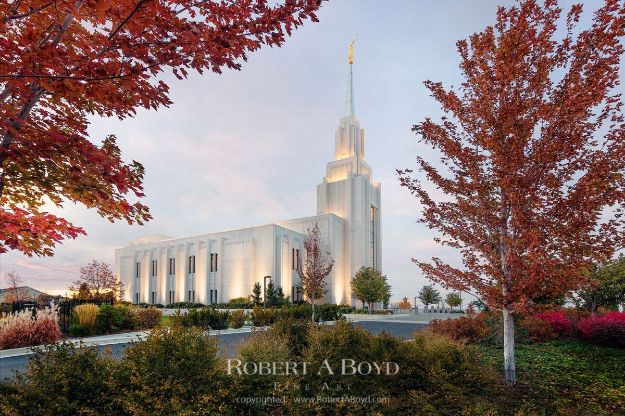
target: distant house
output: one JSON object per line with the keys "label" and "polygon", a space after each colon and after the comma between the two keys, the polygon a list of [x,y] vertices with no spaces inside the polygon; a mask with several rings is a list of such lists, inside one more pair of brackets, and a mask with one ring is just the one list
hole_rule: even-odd
{"label": "distant house", "polygon": [[42,295],[48,295],[45,293],[35,289],[28,286],[21,286],[16,288],[0,288],[0,303],[7,302],[7,298],[10,300],[13,296],[14,291],[18,291],[19,297],[29,301],[36,300]]}

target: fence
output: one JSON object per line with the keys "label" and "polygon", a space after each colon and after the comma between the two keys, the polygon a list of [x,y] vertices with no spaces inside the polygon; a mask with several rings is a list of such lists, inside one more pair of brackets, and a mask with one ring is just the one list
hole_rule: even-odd
{"label": "fence", "polygon": [[[54,303],[57,303],[59,308],[59,325],[62,332],[68,333],[71,322],[71,318],[75,307],[79,305],[88,303],[95,304],[99,306],[103,304],[113,304],[113,299],[93,300],[70,299],[66,299]],[[49,307],[49,304],[44,304],[31,301],[26,301],[22,302],[6,303],[0,305],[0,312],[13,313],[21,311],[25,309],[32,309],[33,313],[39,308]]]}
{"label": "fence", "polygon": [[74,308],[79,305],[88,303],[97,305],[108,304],[112,305],[114,301],[110,299],[100,300],[91,300],[71,299],[66,300],[59,301],[59,325],[62,332],[68,333]]}

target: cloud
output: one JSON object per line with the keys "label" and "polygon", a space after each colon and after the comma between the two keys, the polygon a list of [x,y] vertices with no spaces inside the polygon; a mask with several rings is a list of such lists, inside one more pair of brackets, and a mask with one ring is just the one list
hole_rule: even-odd
{"label": "cloud", "polygon": [[171,88],[174,105],[154,111],[140,110],[134,118],[124,120],[93,118],[89,131],[95,141],[115,132],[125,160],[137,160],[145,164],[145,201],[155,218],[144,226],[110,223],[79,205],[68,203],[62,209],[50,208],[86,230],[89,234],[59,245],[54,257],[30,259],[14,252],[0,255],[0,274],[14,269],[23,274],[29,285],[42,290],[63,290],[79,277],[79,268],[93,259],[114,263],[114,250],[147,233],[180,236],[260,224],[316,214],[316,185],[323,179],[326,163],[333,157],[334,133],[343,112],[347,74],[346,50],[355,33],[359,33],[355,67],[356,113],[365,132],[367,162],[373,167],[374,177],[382,182],[383,267],[394,288],[394,298],[411,297],[425,282],[410,258],[438,255],[455,262],[458,254],[431,244],[434,233],[417,224],[418,201],[398,184],[394,169],[412,167],[417,154],[435,162],[439,156],[418,141],[410,127],[427,116],[438,117],[441,111],[421,83],[427,79],[458,85],[458,62],[455,41],[493,23],[498,1],[454,2],[453,8],[443,2],[401,2],[400,7],[389,7],[385,2],[354,0],[324,4],[319,14],[320,24],[305,23],[282,48],[267,48],[253,53],[240,71],[190,76],[182,82],[165,77]]}

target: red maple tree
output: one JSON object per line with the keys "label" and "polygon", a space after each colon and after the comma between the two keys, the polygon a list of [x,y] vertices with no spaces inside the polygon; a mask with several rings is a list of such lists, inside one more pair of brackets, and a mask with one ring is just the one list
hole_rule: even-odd
{"label": "red maple tree", "polygon": [[142,223],[150,218],[148,208],[137,200],[142,196],[143,167],[139,162],[124,163],[114,136],[109,136],[99,145],[91,142],[87,129],[89,115],[124,118],[132,116],[139,107],[154,109],[171,104],[166,83],[156,77],[165,71],[171,71],[180,79],[186,77],[188,70],[221,72],[223,68],[239,69],[249,53],[265,45],[280,46],[292,30],[308,19],[316,21],[315,13],[320,6],[320,0],[287,0],[277,4],[263,0],[123,0],[107,1],[85,0],[0,0],[0,157],[0,253],[14,248],[28,255],[51,255],[55,244],[65,238],[74,238],[85,231],[63,219],[45,212],[43,207],[46,200],[59,207],[66,200],[82,203],[109,220],[125,219],[130,223]]}
{"label": "red maple tree", "polygon": [[[439,243],[461,250],[464,268],[455,267],[436,257],[429,262],[414,260],[428,278],[454,289],[477,293],[490,307],[503,312],[505,373],[508,383],[515,383],[514,344],[514,315],[531,309],[538,299],[553,298],[577,289],[594,262],[607,260],[624,242],[622,213],[625,194],[625,127],[622,110],[623,102],[619,92],[619,61],[623,52],[622,40],[625,33],[625,5],[617,0],[608,0],[594,14],[592,25],[584,31],[577,28],[582,10],[581,5],[573,5],[563,19],[557,0],[525,0],[515,7],[498,9],[496,25],[457,43],[464,82],[456,89],[445,89],[442,84],[429,81],[424,83],[445,112],[440,123],[427,118],[412,128],[423,141],[441,153],[442,165],[438,166],[422,158],[417,158],[419,169],[432,184],[446,196],[443,200],[435,198],[410,169],[398,171],[401,183],[418,198],[422,206],[420,222],[442,233]],[[564,30],[557,29],[562,20]]]}
{"label": "red maple tree", "polygon": [[307,236],[303,242],[305,253],[304,260],[298,259],[297,272],[300,278],[300,282],[299,287],[302,291],[303,295],[311,302],[312,308],[312,320],[315,321],[315,316],[316,301],[324,296],[327,292],[327,278],[332,271],[335,263],[331,253],[325,247],[322,237],[319,223],[315,222],[312,228],[307,228]]}

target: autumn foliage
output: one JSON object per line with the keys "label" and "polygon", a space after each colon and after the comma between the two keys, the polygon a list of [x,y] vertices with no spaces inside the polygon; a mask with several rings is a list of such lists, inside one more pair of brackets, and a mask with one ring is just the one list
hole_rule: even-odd
{"label": "autumn foliage", "polygon": [[483,314],[475,314],[452,319],[434,320],[430,322],[429,329],[431,332],[447,336],[457,341],[476,343],[480,341],[487,336],[490,330],[486,322],[486,316]]}
{"label": "autumn foliage", "polygon": [[581,338],[590,342],[602,345],[616,347],[625,348],[625,313],[621,312],[611,312],[599,317],[595,316],[584,319],[578,323],[577,327]]}
{"label": "autumn foliage", "polygon": [[[594,261],[608,259],[623,242],[623,202],[625,195],[625,132],[621,96],[614,90],[619,84],[619,61],[623,52],[622,38],[625,33],[625,10],[620,1],[608,0],[596,13],[591,27],[573,35],[582,11],[581,5],[572,7],[566,16],[565,37],[558,40],[558,21],[562,14],[555,0],[546,0],[543,6],[533,0],[529,0],[509,9],[499,8],[496,25],[457,43],[464,80],[457,91],[444,88],[441,83],[427,81],[426,85],[445,113],[440,123],[428,118],[412,128],[422,141],[440,152],[445,169],[421,157],[417,158],[419,172],[450,198],[436,201],[411,170],[400,171],[401,184],[418,198],[423,207],[422,223],[442,232],[440,242],[461,250],[465,269],[453,267],[436,258],[431,263],[414,260],[429,278],[460,290],[475,290],[492,306],[521,310],[539,296],[554,296],[579,287],[584,269],[590,269]],[[605,207],[613,207],[613,215],[604,220],[600,215]]]}
{"label": "autumn foliage", "polygon": [[61,337],[61,332],[58,323],[58,307],[41,309],[34,312],[30,309],[26,309],[16,313],[0,315],[0,349],[4,349],[17,348],[52,343],[58,341]]}
{"label": "autumn foliage", "polygon": [[0,126],[0,253],[14,248],[28,255],[51,255],[54,245],[65,238],[72,238],[85,233],[83,229],[47,212],[44,203],[49,202],[58,207],[67,201],[80,202],[111,221],[120,219],[139,224],[150,219],[148,208],[137,200],[143,196],[142,184],[144,169],[139,162],[124,163],[114,135],[106,137],[100,144],[88,135],[88,116],[97,116],[125,118],[134,115],[138,108],[157,108],[170,105],[169,86],[158,76],[170,71],[180,79],[185,78],[189,70],[221,72],[224,68],[239,69],[249,54],[264,45],[280,46],[291,32],[308,19],[316,21],[315,11],[321,6],[319,0],[291,0],[280,2],[245,0],[230,2],[175,0],[134,0],[98,1],[74,0],[0,0]]}
{"label": "autumn foliage", "polygon": [[402,185],[418,198],[422,209],[421,223],[441,233],[436,241],[461,251],[464,266],[459,268],[438,258],[414,260],[428,278],[445,286],[476,293],[493,309],[503,310],[507,382],[514,383],[513,324],[512,315],[532,308],[538,299],[556,298],[580,287],[594,263],[607,260],[625,243],[623,204],[625,200],[625,128],[622,97],[616,89],[620,85],[619,64],[624,51],[622,41],[625,34],[625,6],[621,1],[607,0],[596,10],[590,27],[584,30],[579,27],[582,5],[573,5],[564,16],[556,0],[522,0],[514,7],[498,9],[496,23],[457,43],[463,80],[458,88],[446,88],[439,82],[426,81],[426,86],[445,114],[438,122],[428,118],[412,127],[421,140],[441,154],[441,164],[417,156],[419,178],[409,169],[398,171]]}
{"label": "autumn foliage", "polygon": [[547,311],[535,314],[534,317],[548,323],[554,333],[560,336],[570,335],[573,329],[572,319],[570,320],[565,311]]}

